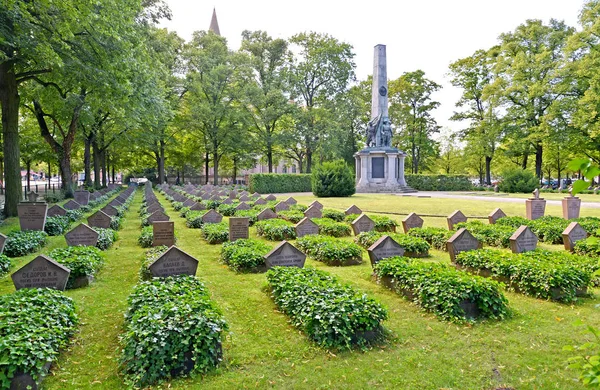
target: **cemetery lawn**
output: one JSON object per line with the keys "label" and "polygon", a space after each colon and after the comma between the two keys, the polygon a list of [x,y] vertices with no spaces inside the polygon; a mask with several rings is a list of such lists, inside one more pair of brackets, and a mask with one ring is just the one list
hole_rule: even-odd
{"label": "cemetery lawn", "polygon": [[[514,315],[509,319],[466,325],[459,325],[442,321],[371,280],[371,267],[365,251],[362,266],[330,267],[308,258],[306,265],[326,271],[383,303],[389,310],[389,319],[383,324],[393,334],[388,342],[366,351],[330,351],[318,347],[303,334],[289,324],[287,317],[279,312],[265,290],[265,274],[236,274],[219,262],[220,245],[209,245],[200,238],[200,230],[187,228],[185,222],[162,196],[157,195],[175,224],[178,247],[199,259],[197,276],[207,285],[213,299],[222,310],[231,330],[224,343],[224,361],[218,369],[206,375],[172,380],[154,388],[191,389],[257,388],[328,388],[351,389],[376,388],[411,389],[493,389],[504,386],[520,389],[580,389],[576,372],[567,369],[567,360],[573,353],[563,351],[563,346],[583,343],[591,338],[574,322],[579,321],[597,326],[600,322],[600,289],[593,290],[595,297],[570,306],[505,292]],[[43,387],[49,389],[119,389],[124,387],[118,365],[120,349],[118,337],[123,332],[123,315],[127,307],[127,297],[137,281],[137,275],[145,250],[136,245],[140,230],[139,210],[142,194],[138,191],[123,220],[123,227],[115,244],[106,253],[108,261],[91,287],[65,292],[74,299],[81,319],[80,331],[69,348],[61,353]],[[354,204],[367,211],[448,215],[457,208],[469,216],[485,216],[496,207],[501,207],[507,215],[524,215],[524,204],[501,203],[470,200],[409,198],[400,196],[359,194],[349,198],[319,198],[325,207],[344,208]],[[49,237],[49,243],[39,254],[65,245],[63,237]],[[431,250],[432,256],[423,260],[449,263],[448,253]],[[446,227],[445,218],[424,217],[425,226]],[[0,279],[0,294],[14,291],[9,275]],[[306,205],[316,198],[308,195],[294,196],[299,203]],[[560,207],[547,205],[547,214],[561,215]],[[600,209],[584,209],[581,214],[600,216]],[[19,259],[13,270],[36,255]],[[14,222],[9,220],[0,229],[6,233]],[[255,228],[250,228],[251,237],[256,238]],[[399,222],[404,216],[390,216]],[[541,245],[558,250],[559,246]]]}

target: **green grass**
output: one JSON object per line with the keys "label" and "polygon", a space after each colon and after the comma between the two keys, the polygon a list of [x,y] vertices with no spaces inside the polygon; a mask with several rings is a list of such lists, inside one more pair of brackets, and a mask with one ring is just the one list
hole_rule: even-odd
{"label": "green grass", "polygon": [[[198,276],[207,286],[230,326],[230,333],[224,343],[224,363],[209,375],[174,380],[156,387],[177,389],[274,388],[328,388],[361,389],[369,387],[403,389],[492,389],[506,384],[519,389],[577,389],[582,387],[574,380],[578,374],[566,369],[566,361],[571,354],[562,350],[563,345],[582,344],[587,338],[582,329],[573,324],[579,319],[588,324],[600,324],[599,297],[571,306],[535,299],[514,293],[505,293],[514,312],[513,318],[500,322],[486,322],[472,326],[459,326],[441,321],[394,293],[375,284],[371,279],[372,270],[365,251],[363,265],[348,267],[333,267],[308,259],[306,265],[325,270],[380,301],[389,309],[390,319],[383,324],[393,335],[389,343],[366,352],[346,352],[328,351],[317,347],[304,335],[290,325],[286,316],[280,313],[264,290],[266,283],[265,274],[236,274],[218,261],[221,245],[209,245],[201,239],[199,230],[186,228],[184,219],[159,195],[161,201],[174,222],[179,246],[199,260]],[[106,252],[108,261],[91,287],[66,292],[75,300],[82,323],[71,347],[62,353],[45,382],[46,389],[121,389],[123,385],[118,373],[119,342],[127,298],[137,280],[137,274],[144,250],[136,245],[141,223],[137,214],[141,200],[139,191],[125,217],[119,240]],[[364,210],[447,215],[458,207],[468,215],[484,215],[499,206],[509,215],[524,215],[524,205],[492,203],[473,200],[447,200],[359,194],[349,198],[332,198],[318,199],[327,207],[344,208],[355,203]],[[432,250],[432,257],[423,260],[449,263],[448,253]],[[47,253],[54,247],[65,245],[62,237],[50,238],[50,243],[42,252]],[[0,293],[13,291],[9,276],[0,279]],[[425,218],[425,226],[445,226],[444,218]],[[293,196],[302,204],[310,204],[314,196]],[[560,208],[548,206],[548,214],[560,215]],[[600,210],[591,209],[582,215],[600,215]],[[251,227],[251,238],[257,238],[255,229]],[[393,216],[398,222],[404,217]]]}

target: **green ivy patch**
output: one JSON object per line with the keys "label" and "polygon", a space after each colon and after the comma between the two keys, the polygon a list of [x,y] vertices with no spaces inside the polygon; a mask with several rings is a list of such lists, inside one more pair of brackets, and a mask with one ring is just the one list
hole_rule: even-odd
{"label": "green ivy patch", "polygon": [[430,249],[430,245],[425,239],[403,234],[371,231],[369,232],[364,232],[355,237],[355,242],[364,248],[367,249],[383,236],[388,235],[404,248],[405,252],[405,256],[410,257],[416,256],[421,257],[427,256]]}
{"label": "green ivy patch", "polygon": [[59,248],[55,249],[49,253],[50,258],[65,266],[71,270],[67,284],[67,289],[73,288],[75,279],[82,277],[92,277],[98,272],[103,265],[105,260],[102,252],[97,247],[81,246],[71,246],[66,248]]}
{"label": "green ivy patch", "polygon": [[42,231],[13,231],[7,235],[4,250],[4,254],[9,257],[20,257],[34,252],[43,247],[47,241],[48,234]]}
{"label": "green ivy patch", "polygon": [[446,244],[448,240],[455,233],[442,228],[430,227],[426,227],[424,228],[413,228],[408,231],[407,235],[414,237],[422,238],[430,244],[434,249],[447,251],[447,247]]}
{"label": "green ivy patch", "polygon": [[511,226],[499,224],[484,224],[483,222],[475,220],[475,221],[462,222],[455,225],[455,229],[465,228],[476,238],[481,242],[490,246],[505,248],[510,248],[510,238],[516,229]]}
{"label": "green ivy patch", "polygon": [[249,225],[252,226],[257,222],[257,217],[260,212],[260,211],[254,208],[250,210],[237,210],[234,214],[235,217],[245,217],[249,218]]}
{"label": "green ivy patch", "polygon": [[295,224],[299,222],[305,217],[303,212],[298,210],[285,210],[277,213],[279,217],[284,219]]}
{"label": "green ivy patch", "polygon": [[138,238],[138,244],[143,248],[147,248],[152,246],[153,240],[153,230],[152,226],[147,226],[142,228],[140,235]]}
{"label": "green ivy patch", "polygon": [[217,210],[221,215],[226,216],[232,216],[235,214],[237,205],[239,205],[239,203],[233,203],[231,204],[220,204],[217,209]]}
{"label": "green ivy patch", "polygon": [[262,271],[265,265],[265,261],[264,257],[272,248],[267,244],[259,240],[249,239],[239,239],[233,242],[227,242],[223,244],[221,251],[221,260],[233,270],[237,272],[257,272]]}
{"label": "green ivy patch", "polygon": [[325,208],[322,210],[322,214],[323,218],[328,218],[333,220],[337,222],[343,222],[346,216],[344,212],[338,210]]}
{"label": "green ivy patch", "polygon": [[275,241],[279,241],[292,239],[296,238],[295,228],[293,224],[287,221],[279,219],[270,219],[268,220],[259,221],[255,224],[257,231],[257,235],[264,237],[268,240]]}
{"label": "green ivy patch", "polygon": [[297,247],[314,259],[329,265],[341,266],[361,264],[362,260],[362,248],[356,244],[350,241],[341,240],[326,236],[318,235],[306,235],[297,240]]}
{"label": "green ivy patch", "polygon": [[310,219],[319,227],[319,233],[325,235],[336,237],[342,237],[351,235],[351,230],[350,226],[345,223],[341,222],[337,222],[331,219],[327,218],[314,218]]}
{"label": "green ivy patch", "polygon": [[58,236],[64,234],[69,228],[71,221],[68,216],[62,216],[56,215],[58,216],[47,217],[46,222],[44,227],[44,231],[50,236]]}
{"label": "green ivy patch", "polygon": [[116,231],[108,228],[93,228],[99,235],[96,247],[102,250],[105,250],[111,247],[114,242],[118,239],[118,235]]}
{"label": "green ivy patch", "polygon": [[157,259],[169,249],[168,247],[163,245],[163,246],[152,247],[152,248],[147,250],[143,259],[138,276],[140,281],[152,280],[153,276],[148,267]]}
{"label": "green ivy patch", "polygon": [[398,225],[398,223],[394,220],[389,217],[380,215],[369,215],[369,217],[375,223],[374,230],[381,232],[395,232]]}
{"label": "green ivy patch", "polygon": [[209,224],[204,224],[201,228],[202,237],[210,244],[217,244],[225,242],[229,240],[229,228],[228,223],[224,222],[219,223]]}
{"label": "green ivy patch", "polygon": [[199,210],[195,211],[189,211],[186,215],[186,226],[190,228],[201,228],[203,224],[202,217],[209,211],[205,210]]}
{"label": "green ivy patch", "polygon": [[0,254],[0,276],[2,276],[9,272],[10,269],[12,265],[12,263],[11,259],[7,256],[3,254]]}

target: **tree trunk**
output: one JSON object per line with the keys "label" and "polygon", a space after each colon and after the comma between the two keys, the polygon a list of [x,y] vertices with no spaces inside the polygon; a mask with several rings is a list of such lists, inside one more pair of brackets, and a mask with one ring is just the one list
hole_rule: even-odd
{"label": "tree trunk", "polygon": [[111,161],[109,157],[109,152],[107,151],[105,151],[106,157],[106,173],[105,171],[106,180],[107,184],[110,184],[110,171]]}
{"label": "tree trunk", "polygon": [[26,178],[27,186],[26,184],[27,190],[25,191],[30,192],[31,190],[30,182],[31,176],[31,161],[29,160],[27,161],[26,162]]}
{"label": "tree trunk", "polygon": [[85,178],[84,182],[86,187],[92,187],[91,172],[91,141],[89,137],[84,134],[84,166]]}
{"label": "tree trunk", "polygon": [[48,166],[48,189],[50,189],[51,185],[51,162],[49,161],[47,162]]}
{"label": "tree trunk", "polygon": [[233,159],[233,168],[232,183],[235,184],[236,184],[237,174],[237,163],[238,159],[239,158],[235,157]]}
{"label": "tree trunk", "polygon": [[311,173],[312,159],[312,153],[313,153],[311,148],[307,146],[306,153],[306,161],[307,165],[306,168],[306,172],[307,174]]}
{"label": "tree trunk", "polygon": [[209,165],[210,155],[208,151],[207,151],[205,155],[205,184],[208,184],[209,182]]}
{"label": "tree trunk", "polygon": [[219,164],[218,157],[217,153],[213,153],[213,164],[214,172],[213,181],[213,185],[218,185],[218,166]]}
{"label": "tree trunk", "polygon": [[107,185],[107,174],[106,176],[107,170],[106,164],[107,156],[107,152],[108,151],[104,150],[100,152],[101,163],[102,177],[102,187],[106,187]]}
{"label": "tree trunk", "polygon": [[60,157],[61,177],[62,182],[62,186],[61,186],[65,193],[65,198],[73,198],[74,194],[73,191],[73,187],[71,167],[70,163],[71,163],[70,153],[63,152]]}
{"label": "tree trunk", "polygon": [[159,184],[163,184],[165,180],[165,144],[164,140],[160,140],[159,143],[159,165],[158,163],[159,174],[158,176]]}
{"label": "tree trunk", "polygon": [[4,182],[5,192],[4,217],[12,217],[18,215],[17,206],[20,201],[22,196],[18,123],[20,98],[18,92],[18,86],[12,60],[0,64],[0,101],[2,114],[3,147],[5,170]]}
{"label": "tree trunk", "polygon": [[268,173],[272,173],[273,163],[273,155],[272,146],[273,145],[269,144],[267,146],[267,153],[268,169]]}
{"label": "tree trunk", "polygon": [[185,185],[185,163],[182,167],[182,172],[181,170],[182,176],[182,184]]}
{"label": "tree trunk", "polygon": [[535,157],[536,159],[536,163],[535,172],[537,177],[541,180],[542,172],[542,166],[543,150],[543,146],[540,142],[536,146],[536,153]]}
{"label": "tree trunk", "polygon": [[486,183],[487,185],[491,185],[491,165],[492,157],[490,156],[486,156],[485,159],[485,169]]}
{"label": "tree trunk", "polygon": [[94,181],[94,187],[95,189],[99,189],[101,188],[100,177],[100,172],[101,166],[100,168],[101,158],[100,152],[96,142],[92,142],[93,158]]}
{"label": "tree trunk", "polygon": [[521,167],[523,169],[527,169],[528,161],[528,153],[525,153],[523,156]]}

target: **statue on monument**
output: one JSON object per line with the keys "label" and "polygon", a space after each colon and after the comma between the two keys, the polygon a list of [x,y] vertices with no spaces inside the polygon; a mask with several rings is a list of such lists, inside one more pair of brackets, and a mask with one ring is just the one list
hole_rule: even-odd
{"label": "statue on monument", "polygon": [[367,147],[391,147],[392,133],[391,123],[388,117],[380,114],[369,121],[367,127]]}

